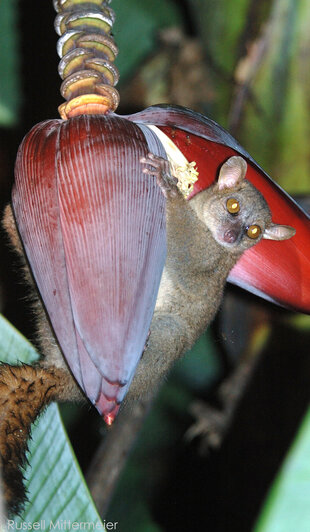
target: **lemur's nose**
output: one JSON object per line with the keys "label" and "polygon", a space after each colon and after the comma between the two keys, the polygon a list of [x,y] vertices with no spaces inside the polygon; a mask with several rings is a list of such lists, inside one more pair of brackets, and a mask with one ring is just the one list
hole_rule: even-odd
{"label": "lemur's nose", "polygon": [[228,243],[234,243],[238,239],[238,235],[239,235],[238,231],[231,229],[229,229],[224,232],[224,241]]}

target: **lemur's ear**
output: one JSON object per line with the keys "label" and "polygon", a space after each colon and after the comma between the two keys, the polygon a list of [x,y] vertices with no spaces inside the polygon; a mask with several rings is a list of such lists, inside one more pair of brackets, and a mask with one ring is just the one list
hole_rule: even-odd
{"label": "lemur's ear", "polygon": [[275,240],[280,241],[289,239],[295,235],[296,231],[293,227],[285,225],[272,224],[267,228],[265,230],[263,236],[264,239]]}
{"label": "lemur's ear", "polygon": [[219,175],[218,180],[218,184],[219,190],[222,190],[236,187],[245,177],[247,169],[247,165],[246,160],[239,156],[231,156],[222,166]]}

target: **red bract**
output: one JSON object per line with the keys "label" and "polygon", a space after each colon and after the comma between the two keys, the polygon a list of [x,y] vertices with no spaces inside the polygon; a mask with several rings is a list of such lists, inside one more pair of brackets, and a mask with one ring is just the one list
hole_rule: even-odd
{"label": "red bract", "polygon": [[193,111],[175,106],[163,105],[149,108],[127,118],[136,122],[156,125],[170,137],[188,160],[196,162],[199,175],[191,197],[208,187],[216,178],[219,168],[225,160],[233,155],[240,154],[248,160],[247,177],[264,196],[271,210],[274,222],[290,225],[296,229],[296,235],[291,239],[281,242],[263,240],[256,246],[246,251],[231,272],[228,280],[264,298],[293,309],[310,314],[310,220],[308,215],[275,183],[269,177],[233,137],[216,123]]}
{"label": "red bract", "polygon": [[139,126],[116,116],[81,116],[67,121],[51,120],[36,125],[25,138],[19,150],[16,163],[16,178],[13,193],[13,206],[20,233],[31,268],[57,338],[72,372],[86,394],[108,421],[112,421],[128,388],[143,350],[149,328],[165,258],[165,200],[154,179],[142,173],[140,158],[150,151],[163,155],[161,147],[155,136],[147,130],[145,138]]}
{"label": "red bract", "polygon": [[199,174],[192,196],[209,186],[214,180],[222,163],[232,155],[240,154],[248,160],[248,178],[264,195],[271,208],[274,222],[292,225],[297,231],[296,236],[285,242],[263,241],[245,254],[231,273],[229,280],[274,301],[306,312],[310,312],[310,219],[263,171],[233,138],[215,123],[189,110],[167,106],[157,106],[131,116],[121,118],[116,115],[85,115],[66,120],[50,120],[35,126],[25,138],[19,150],[16,165],[16,179],[13,194],[13,206],[19,230],[32,271],[60,346],[77,381],[108,423],[112,422],[127,391],[144,348],[149,329],[166,253],[164,198],[154,179],[143,173],[140,158],[150,152],[163,156],[165,152],[157,137],[145,124],[157,125],[171,138],[189,162],[196,161]]}

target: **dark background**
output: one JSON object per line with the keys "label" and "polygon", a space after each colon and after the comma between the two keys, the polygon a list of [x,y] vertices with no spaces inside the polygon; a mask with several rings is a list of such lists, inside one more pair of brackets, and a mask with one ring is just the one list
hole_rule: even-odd
{"label": "dark background", "polygon": [[[301,322],[301,318],[229,286],[219,316],[199,346],[181,362],[165,384],[148,418],[121,478],[107,516],[111,520],[120,522],[121,530],[169,531],[174,530],[247,531],[251,530],[269,488],[295,435],[309,402],[309,321]],[[274,87],[267,74],[278,66],[271,50],[277,50],[278,42],[267,42],[265,55],[257,69],[257,76],[244,87],[245,97],[235,80],[241,59],[251,60],[251,44],[262,35],[263,29],[280,2],[275,1],[251,2],[235,3],[235,17],[228,22],[229,0],[218,2],[217,7],[210,1],[175,2],[166,0],[160,9],[155,1],[146,3],[126,1],[126,6],[119,1],[111,3],[120,19],[115,34],[122,55],[129,53],[128,60],[120,60],[121,80],[121,113],[133,112],[158,101],[151,99],[161,93],[166,101],[187,105],[210,116],[232,131],[273,176],[273,168],[281,168],[280,182],[292,193],[305,197],[309,191],[309,179],[304,170],[310,164],[307,159],[291,172],[289,151],[296,148],[285,141],[288,107],[294,90],[293,82],[281,87],[277,96],[272,94]],[[17,70],[19,74],[19,103],[15,124],[0,129],[0,177],[1,207],[8,201],[12,182],[15,154],[23,136],[36,122],[57,116],[57,107],[62,101],[58,88],[60,83],[57,71],[58,59],[55,49],[56,37],[53,26],[54,14],[52,2],[26,1],[16,2]],[[217,391],[222,381],[229,376],[238,364],[249,360],[250,376],[232,422],[220,448],[201,452],[201,437],[188,441],[183,437],[194,421],[188,407],[198,398],[218,408],[222,407]],[[6,317],[32,341],[36,342],[33,321],[25,288],[14,258],[8,250],[2,234],[1,251],[1,308]],[[70,408],[64,411],[72,441],[83,471],[87,472],[91,459],[105,432],[96,413],[87,407]],[[298,30],[299,11],[288,2],[294,16],[296,31],[287,44],[287,56],[282,55],[277,79],[288,79],[300,63],[296,41],[303,42]],[[266,133],[263,144],[248,135],[252,131],[251,120]],[[182,31],[176,42],[162,30],[172,25]],[[131,30],[125,23],[129,10],[136,18],[136,27]],[[309,103],[309,86],[305,78],[305,99]],[[275,110],[271,103],[284,98],[282,105]],[[304,48],[304,62],[309,61],[309,50]],[[143,10],[140,35],[138,14]],[[264,87],[264,97],[260,99],[260,87]],[[163,88],[154,92],[159,82]],[[188,50],[188,59],[181,54]],[[277,124],[272,112],[277,112]],[[306,132],[301,132],[306,143]]]}

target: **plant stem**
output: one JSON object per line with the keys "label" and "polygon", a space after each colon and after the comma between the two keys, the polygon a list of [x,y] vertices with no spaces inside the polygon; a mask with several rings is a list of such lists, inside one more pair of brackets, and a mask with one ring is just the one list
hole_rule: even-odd
{"label": "plant stem", "polygon": [[115,18],[113,10],[108,6],[109,0],[89,0],[85,2],[78,0],[54,0],[54,6],[57,14],[55,21],[55,28],[60,37],[57,44],[57,50],[61,60],[59,64],[59,74],[63,80],[60,91],[66,102],[59,107],[60,116],[64,119],[83,114],[105,114],[115,110],[119,102],[119,93],[114,87],[118,81],[119,75],[114,63],[118,50],[110,34]]}

